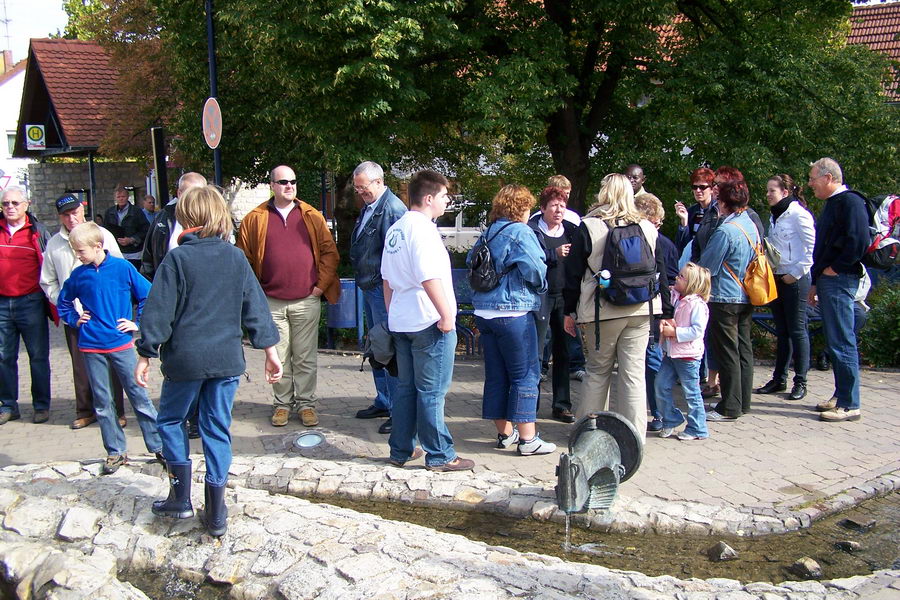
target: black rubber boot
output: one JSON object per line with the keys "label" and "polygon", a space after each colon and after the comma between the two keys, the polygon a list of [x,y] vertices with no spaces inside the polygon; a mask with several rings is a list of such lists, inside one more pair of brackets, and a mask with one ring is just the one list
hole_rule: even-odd
{"label": "black rubber boot", "polygon": [[225,493],[226,485],[218,486],[211,485],[209,482],[205,482],[205,523],[209,534],[214,537],[219,537],[225,534],[227,527],[227,509],[225,505],[224,495]]}
{"label": "black rubber boot", "polygon": [[171,462],[167,463],[170,487],[169,494],[166,499],[153,502],[152,511],[155,515],[181,519],[186,519],[195,515],[191,503],[190,495],[191,485],[191,461],[186,462]]}

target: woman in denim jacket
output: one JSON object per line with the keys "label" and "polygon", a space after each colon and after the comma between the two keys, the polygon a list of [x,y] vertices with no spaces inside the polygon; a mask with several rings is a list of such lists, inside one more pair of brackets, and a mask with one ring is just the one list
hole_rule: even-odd
{"label": "woman in denim jacket", "polygon": [[[555,445],[544,441],[537,435],[535,426],[540,367],[535,321],[532,312],[541,309],[541,295],[547,290],[545,253],[533,231],[526,223],[535,199],[528,189],[519,185],[507,185],[501,189],[493,199],[488,228],[484,233],[495,269],[501,276],[499,285],[489,292],[473,292],[475,319],[484,353],[485,375],[483,394],[483,418],[493,420],[498,432],[497,448],[508,448],[517,443],[519,455],[549,454],[557,449]],[[466,262],[471,263],[471,250]]]}
{"label": "woman in denim jacket", "polygon": [[771,380],[755,391],[761,394],[770,394],[786,390],[789,363],[793,354],[795,375],[789,398],[795,401],[805,397],[810,354],[810,344],[807,326],[807,297],[810,284],[810,272],[813,261],[812,256],[815,243],[815,227],[813,217],[801,201],[801,191],[789,174],[777,174],[767,180],[767,198],[771,211],[770,223],[767,238],[780,254],[779,265],[773,265],[778,298],[770,304],[776,330],[777,344],[776,362]]}
{"label": "woman in denim jacket", "polygon": [[719,184],[718,199],[720,215],[725,218],[712,235],[700,258],[700,265],[710,270],[711,277],[710,316],[708,341],[719,365],[721,400],[707,415],[707,421],[732,421],[749,411],[752,394],[753,362],[751,331],[753,308],[743,288],[743,278],[754,251],[752,245],[760,242],[758,231],[746,210],[749,202],[749,191],[744,180],[734,180]]}

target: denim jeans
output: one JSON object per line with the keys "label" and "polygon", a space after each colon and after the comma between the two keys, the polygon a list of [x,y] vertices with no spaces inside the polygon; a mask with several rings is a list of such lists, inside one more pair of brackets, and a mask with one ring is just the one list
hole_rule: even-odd
{"label": "denim jeans", "polygon": [[551,331],[550,340],[546,345],[552,349],[553,366],[552,377],[552,408],[559,410],[571,410],[572,406],[570,396],[569,361],[568,342],[567,338],[571,337],[564,331],[564,308],[562,296],[547,295],[546,302],[552,303],[546,320],[536,320],[537,342],[540,349],[540,344],[546,337],[547,332]]}
{"label": "denim jeans", "polygon": [[50,410],[50,395],[49,331],[43,292],[38,291],[27,295],[14,297],[0,296],[0,404],[0,411],[19,414],[18,397],[18,379],[19,337],[24,341],[29,358],[33,410]]}
{"label": "denim jeans", "polygon": [[827,349],[831,357],[838,407],[860,409],[859,366],[856,338],[853,328],[854,322],[854,299],[859,283],[859,278],[848,274],[829,276],[823,274],[817,278],[817,291]]}
{"label": "denim jeans", "polygon": [[232,458],[230,427],[232,419],[232,405],[239,383],[239,376],[183,381],[163,380],[158,419],[159,432],[162,439],[163,455],[169,462],[187,462],[189,455],[189,442],[184,424],[185,420],[195,411],[198,415],[198,422],[206,465],[206,481],[215,486],[221,487],[226,483]]}
{"label": "denim jeans", "polygon": [[539,362],[537,352],[537,334],[533,315],[528,314],[518,317],[502,317],[487,319],[476,316],[475,321],[479,332],[484,355],[485,378],[483,389],[483,401],[482,418],[491,420],[504,419],[513,423],[533,423],[536,419],[536,414],[539,378]]}
{"label": "denim jeans", "polygon": [[807,297],[810,285],[810,275],[806,275],[792,284],[784,283],[779,275],[775,280],[778,298],[770,304],[776,331],[777,343],[776,362],[772,378],[777,381],[787,382],[788,367],[793,354],[795,375],[793,381],[805,385],[810,362],[810,344],[807,326]]}
{"label": "denim jeans", "polygon": [[655,389],[656,379],[660,369],[663,357],[662,348],[659,343],[654,342],[653,335],[650,335],[646,352],[645,379],[647,394],[647,402],[650,413],[653,418],[661,418],[661,413],[658,406]]}
{"label": "denim jeans", "polygon": [[451,383],[457,337],[456,332],[441,333],[436,323],[418,332],[392,332],[398,369],[396,394],[393,399],[392,419],[393,427],[389,438],[390,456],[394,461],[405,462],[410,458],[414,450],[417,435],[426,456],[425,461],[428,466],[440,466],[456,459],[452,438],[444,420],[445,395]]}
{"label": "denim jeans", "polygon": [[738,417],[750,411],[751,405],[753,378],[753,357],[751,333],[753,305],[747,304],[709,302],[710,317],[707,332],[711,343],[710,356],[715,356],[719,369],[721,400],[715,407],[716,411],[725,416]]}
{"label": "denim jeans", "polygon": [[664,356],[656,380],[656,387],[657,403],[659,407],[664,427],[676,427],[686,420],[684,415],[675,405],[672,396],[672,389],[677,378],[680,382],[684,397],[688,407],[687,425],[684,431],[690,435],[704,438],[709,437],[706,422],[706,415],[699,383],[699,374],[700,360],[686,360]]}
{"label": "denim jeans", "polygon": [[[387,313],[383,291],[383,287],[379,285],[372,289],[363,291],[364,304],[366,324],[368,328],[383,322],[387,327]],[[376,397],[373,403],[376,407],[391,411],[392,405],[392,397],[396,392],[397,378],[390,375],[386,369],[373,369],[373,377],[376,390]]]}
{"label": "denim jeans", "polygon": [[85,352],[84,357],[92,388],[95,411],[100,428],[104,446],[108,456],[126,454],[126,441],[123,429],[119,426],[110,388],[110,369],[115,370],[135,413],[147,450],[152,453],[161,452],[162,444],[157,428],[157,411],[148,396],[146,390],[137,384],[134,375],[138,355],[132,347],[121,351],[105,353]]}

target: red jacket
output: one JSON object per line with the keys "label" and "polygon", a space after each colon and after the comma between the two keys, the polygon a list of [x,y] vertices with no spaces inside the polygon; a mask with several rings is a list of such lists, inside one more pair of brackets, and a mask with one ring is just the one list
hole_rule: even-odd
{"label": "red jacket", "polygon": [[10,236],[5,217],[0,214],[0,296],[22,296],[41,290],[39,283],[43,254],[49,234],[41,223],[31,215],[26,214],[24,226]]}

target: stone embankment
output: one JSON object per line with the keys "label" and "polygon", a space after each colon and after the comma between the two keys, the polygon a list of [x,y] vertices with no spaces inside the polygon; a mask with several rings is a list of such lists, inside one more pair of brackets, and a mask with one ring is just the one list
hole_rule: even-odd
{"label": "stone embankment", "polygon": [[[112,476],[99,477],[100,465],[70,462],[8,467],[0,471],[0,573],[19,599],[139,599],[147,596],[116,576],[123,571],[173,573],[186,581],[204,581],[230,586],[230,597],[237,599],[428,599],[561,598],[631,599],[682,598],[687,600],[766,599],[864,599],[900,594],[900,570],[841,580],[745,584],[729,579],[683,580],[608,569],[474,542],[462,537],[258,489],[243,487],[265,477],[282,478],[290,493],[337,491],[400,501],[427,500],[455,505],[497,501],[505,494],[508,510],[525,505],[526,492],[534,491],[531,513],[539,502],[550,503],[545,491],[489,480],[496,475],[434,477],[412,469],[397,469],[369,464],[339,464],[292,458],[278,465],[244,459],[235,462],[234,484],[225,497],[230,514],[228,534],[217,541],[207,536],[197,518],[176,521],[154,517],[150,502],[166,493],[167,485],[159,465],[135,462]],[[195,507],[202,505],[202,485],[193,486]]]}

